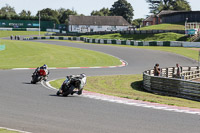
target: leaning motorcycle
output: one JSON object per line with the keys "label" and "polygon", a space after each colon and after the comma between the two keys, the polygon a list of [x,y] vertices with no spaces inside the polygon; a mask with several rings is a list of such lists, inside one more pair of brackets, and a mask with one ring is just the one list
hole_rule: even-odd
{"label": "leaning motorcycle", "polygon": [[36,83],[41,81],[42,80],[42,76],[38,75],[40,74],[34,73],[33,73],[31,82],[32,84],[36,84]]}
{"label": "leaning motorcycle", "polygon": [[[85,74],[81,74],[79,75],[75,75],[77,76],[73,75],[67,76],[65,81],[62,84],[60,88],[57,92],[57,95],[68,96],[69,94],[73,95],[74,93],[78,93],[76,94],[81,95],[82,93],[83,87],[85,86],[86,82],[86,76]],[[78,89],[77,90],[77,91],[74,90]]]}
{"label": "leaning motorcycle", "polygon": [[43,80],[46,81],[47,79],[47,75],[48,77],[49,71],[48,73],[48,74],[47,74],[45,70],[41,69],[40,68],[40,71],[38,67],[32,75],[32,78],[31,83],[33,84],[37,84],[35,83],[39,82]]}

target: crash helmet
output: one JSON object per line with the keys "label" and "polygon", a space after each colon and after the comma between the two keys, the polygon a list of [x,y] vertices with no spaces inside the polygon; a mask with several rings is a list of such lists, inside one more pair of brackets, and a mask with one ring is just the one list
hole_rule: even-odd
{"label": "crash helmet", "polygon": [[43,69],[47,69],[48,67],[45,63],[43,66]]}

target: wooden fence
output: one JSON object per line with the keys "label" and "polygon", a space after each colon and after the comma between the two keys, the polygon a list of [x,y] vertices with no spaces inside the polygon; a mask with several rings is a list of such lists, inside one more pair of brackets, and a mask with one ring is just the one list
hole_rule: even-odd
{"label": "wooden fence", "polygon": [[200,72],[199,67],[181,67],[182,70],[180,78],[173,78],[174,72],[175,72],[177,68],[173,67],[169,67],[171,68],[165,68],[161,69],[161,75],[159,76],[154,76],[153,74],[154,70],[148,70],[143,73],[143,85],[145,90],[156,93],[172,96],[180,97],[198,101],[200,101],[200,82],[193,81],[191,80],[200,78]]}

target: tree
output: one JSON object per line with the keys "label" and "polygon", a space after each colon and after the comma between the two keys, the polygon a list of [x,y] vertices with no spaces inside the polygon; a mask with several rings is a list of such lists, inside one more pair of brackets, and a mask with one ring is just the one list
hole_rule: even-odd
{"label": "tree", "polygon": [[[18,19],[27,20],[31,19],[32,15],[31,17],[31,12],[30,11],[22,10],[19,14]],[[13,19],[17,19],[17,15],[15,18],[11,18]]]}
{"label": "tree", "polygon": [[63,14],[61,13],[63,13],[67,10],[64,8],[60,8],[56,11],[59,13],[59,16]]}
{"label": "tree", "polygon": [[59,13],[59,17],[58,18],[60,23],[63,24],[67,24],[68,22],[69,15],[78,15],[76,11],[68,9],[61,8],[57,10]]}
{"label": "tree", "polygon": [[147,4],[148,2],[149,4],[150,13],[155,14],[157,14],[159,12],[158,9],[159,5],[160,7],[161,1],[162,0],[146,0]]}
{"label": "tree", "polygon": [[24,10],[22,10],[19,14],[19,16],[27,16],[27,12]]}
{"label": "tree", "polygon": [[132,25],[138,28],[140,28],[140,26],[141,26],[144,19],[142,18],[138,18],[140,19],[136,19],[132,21]]}
{"label": "tree", "polygon": [[27,12],[27,16],[31,16],[31,11],[28,10]]}
{"label": "tree", "polygon": [[130,23],[131,23],[131,21],[134,15],[133,12],[134,11],[133,8],[130,3],[127,2],[127,0],[119,0],[115,2],[112,6],[110,10],[111,15],[114,16],[121,16],[125,19]]}
{"label": "tree", "polygon": [[147,4],[148,2],[149,4],[150,13],[156,14],[162,11],[163,10],[174,10],[178,11],[181,10],[190,11],[191,9],[190,5],[189,4],[186,0],[146,0]]}
{"label": "tree", "polygon": [[103,8],[98,11],[96,10],[97,11],[93,11],[91,12],[91,16],[110,16],[110,10],[107,8]]}
{"label": "tree", "polygon": [[56,10],[53,10],[49,8],[48,8],[38,11],[37,15],[35,16],[39,16],[39,12],[40,12],[40,16],[42,17],[43,16],[47,16],[57,18],[59,14],[58,13]]}
{"label": "tree", "polygon": [[53,20],[57,23],[59,23],[59,22],[58,18],[59,14],[56,10],[53,10],[49,8],[48,8],[38,11],[38,13],[35,15],[39,17],[39,13],[40,13],[40,16],[42,20]]}
{"label": "tree", "polygon": [[185,0],[176,0],[174,8],[174,10],[182,10],[191,11],[191,7],[187,1]]}
{"label": "tree", "polygon": [[0,15],[3,16],[7,16],[5,17],[10,19],[12,16],[17,15],[15,11],[14,7],[12,7],[7,4],[6,5],[6,6],[1,8],[0,11]]}

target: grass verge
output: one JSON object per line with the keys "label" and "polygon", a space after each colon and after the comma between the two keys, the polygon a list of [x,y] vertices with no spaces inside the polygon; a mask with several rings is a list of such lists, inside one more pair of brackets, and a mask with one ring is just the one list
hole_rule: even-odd
{"label": "grass verge", "polygon": [[7,129],[0,128],[0,133],[19,133],[21,132],[7,130]]}
{"label": "grass verge", "polygon": [[44,64],[44,63],[48,65],[50,67],[83,67],[102,66],[111,66],[120,65],[121,63],[118,59],[108,55],[98,52],[87,50],[77,48],[73,48],[64,46],[60,46],[34,42],[16,41],[8,40],[0,40],[0,44],[5,44],[6,48],[5,50],[1,51],[0,52],[0,69],[20,68],[25,67],[34,67],[34,68]]}
{"label": "grass verge", "polygon": [[[112,76],[106,76],[88,77],[87,79],[87,83],[84,89],[88,91],[109,95],[121,97],[130,99],[146,101],[156,103],[171,105],[185,107],[196,108],[200,109],[200,105],[199,102],[184,99],[180,98],[166,96],[158,95],[153,94],[145,91],[142,87],[142,75],[116,75]],[[50,82],[51,85],[56,88],[59,88],[64,80],[65,79],[61,79],[54,81]]]}
{"label": "grass verge", "polygon": [[[21,35],[19,36],[26,35],[37,35],[40,33],[37,31],[0,31],[0,38],[3,37],[8,37],[12,35],[14,36],[17,35]],[[43,35],[47,32],[41,32],[41,35]]]}
{"label": "grass verge", "polygon": [[84,35],[80,37],[83,37],[98,39],[113,39],[130,40],[147,41],[189,41],[189,38],[182,34],[174,33],[171,32],[167,33],[151,34],[123,34],[117,33],[113,34],[99,35]]}
{"label": "grass verge", "polygon": [[140,30],[185,30],[185,25],[183,24],[160,24],[156,25],[148,26],[140,28]]}

